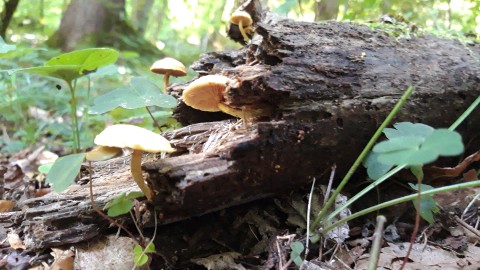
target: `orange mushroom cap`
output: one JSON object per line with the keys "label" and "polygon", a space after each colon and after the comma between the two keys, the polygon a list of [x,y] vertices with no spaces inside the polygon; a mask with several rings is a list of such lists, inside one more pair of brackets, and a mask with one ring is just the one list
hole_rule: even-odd
{"label": "orange mushroom cap", "polygon": [[172,76],[178,77],[179,76],[186,76],[187,72],[185,67],[182,63],[175,59],[168,57],[158,60],[150,67],[150,71],[151,71],[158,74],[166,74]]}
{"label": "orange mushroom cap", "polygon": [[231,79],[227,77],[220,75],[206,75],[196,80],[184,89],[182,96],[184,103],[192,108],[204,111],[212,112],[216,112],[220,111],[218,105],[223,101],[224,97],[223,95],[226,88]]}

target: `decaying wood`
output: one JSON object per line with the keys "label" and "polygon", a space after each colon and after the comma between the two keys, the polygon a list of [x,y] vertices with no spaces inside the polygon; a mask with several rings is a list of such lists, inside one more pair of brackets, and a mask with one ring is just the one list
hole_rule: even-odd
{"label": "decaying wood", "polygon": [[[366,26],[332,22],[315,24],[270,18],[256,25],[257,36],[253,42],[240,50],[204,54],[192,67],[200,74],[223,74],[235,80],[225,93],[225,104],[243,109],[268,107],[272,112],[270,116],[252,122],[245,128],[235,119],[211,122],[229,117],[219,113],[199,112],[180,104],[174,114],[186,127],[165,133],[177,150],[172,156],[161,158],[150,156],[143,166],[149,185],[155,192],[153,203],[163,223],[171,222],[291,190],[310,182],[314,177],[320,178],[334,162],[338,165],[337,175],[348,169],[369,138],[408,86],[415,86],[415,91],[396,120],[420,122],[436,127],[448,127],[480,93],[480,50],[478,45],[466,45],[454,40],[445,40],[430,36],[393,37],[381,30],[372,30]],[[67,192],[26,201],[22,211],[0,215],[0,223],[10,221],[23,229],[31,247],[36,248],[83,240],[93,237],[107,224],[90,211],[86,186],[74,186]],[[121,158],[104,164],[95,164],[95,196],[98,204],[103,205],[119,193],[136,189],[128,172],[127,159]],[[472,151],[478,150],[479,112],[474,112],[459,128]],[[171,88],[172,95],[179,96],[185,84]]]}

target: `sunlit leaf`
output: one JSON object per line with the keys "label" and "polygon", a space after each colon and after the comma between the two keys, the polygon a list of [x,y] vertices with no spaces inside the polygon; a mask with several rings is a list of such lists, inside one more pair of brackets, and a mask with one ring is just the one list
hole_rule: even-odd
{"label": "sunlit leaf", "polygon": [[75,179],[80,171],[81,165],[85,157],[85,153],[79,153],[65,156],[58,158],[52,166],[49,171],[46,178],[46,182],[51,184],[55,192],[61,192],[68,188],[68,187]]}
{"label": "sunlit leaf", "polygon": [[54,163],[55,162],[50,162],[52,163],[43,164],[38,167],[38,171],[41,173],[46,174],[48,174]]}
{"label": "sunlit leaf", "polygon": [[418,149],[418,148],[424,141],[424,139],[420,137],[406,136],[404,137],[396,137],[392,139],[382,142],[378,143],[373,149],[374,152],[379,153],[384,153],[403,150],[407,150],[411,149],[413,150]]}
{"label": "sunlit leaf", "polygon": [[0,35],[0,56],[16,49],[16,46],[14,45],[6,44],[3,38]]}
{"label": "sunlit leaf", "polygon": [[14,70],[15,72],[20,71],[44,76],[51,77],[64,80],[68,82],[83,76],[80,72],[82,65],[58,65],[56,66],[44,66],[28,68]]}
{"label": "sunlit leaf", "polygon": [[436,149],[439,155],[444,156],[453,156],[461,154],[465,150],[463,145],[461,135],[457,132],[446,129],[436,129],[426,140],[422,145],[422,148]]}

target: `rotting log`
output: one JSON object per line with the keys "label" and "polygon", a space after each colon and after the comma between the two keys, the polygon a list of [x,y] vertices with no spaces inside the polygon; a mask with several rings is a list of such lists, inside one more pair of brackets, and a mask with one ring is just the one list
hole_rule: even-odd
{"label": "rotting log", "polygon": [[[255,41],[239,50],[208,53],[192,66],[199,74],[223,74],[235,80],[225,93],[225,104],[243,109],[268,107],[272,112],[270,116],[251,122],[246,129],[234,120],[211,121],[229,118],[221,113],[198,112],[180,103],[174,115],[185,127],[165,133],[177,150],[172,156],[163,158],[149,156],[143,165],[149,185],[155,193],[153,203],[161,217],[160,223],[168,223],[291,190],[310,182],[315,177],[319,178],[332,164],[337,163],[337,176],[345,172],[398,99],[409,86],[415,86],[415,91],[396,119],[424,123],[436,127],[447,127],[480,95],[480,45],[463,45],[459,41],[442,39],[427,35],[396,38],[381,30],[372,30],[367,26],[335,22],[313,23],[269,19],[257,24]],[[20,211],[0,215],[0,222],[22,228],[30,247],[39,248],[89,239],[96,236],[107,224],[90,209],[87,186],[75,185],[66,192],[28,200]],[[101,206],[120,193],[136,189],[128,171],[128,158],[119,158],[106,163],[94,164],[94,190],[97,203]],[[480,115],[477,110],[459,128],[471,152],[479,149]],[[172,95],[179,97],[185,85],[178,85],[169,89]]]}

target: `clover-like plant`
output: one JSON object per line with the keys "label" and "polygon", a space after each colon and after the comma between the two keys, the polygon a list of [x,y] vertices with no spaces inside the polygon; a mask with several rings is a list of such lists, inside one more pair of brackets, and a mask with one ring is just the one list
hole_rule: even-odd
{"label": "clover-like plant", "polygon": [[76,153],[81,149],[79,130],[79,124],[77,114],[77,106],[76,93],[77,79],[88,74],[95,72],[98,68],[112,64],[116,62],[119,54],[116,50],[108,48],[91,48],[89,49],[79,50],[59,55],[45,62],[43,66],[10,70],[13,72],[26,72],[30,73],[58,79],[65,81],[70,92],[70,106],[72,122],[72,130],[74,146],[74,152]]}
{"label": "clover-like plant", "polygon": [[[113,110],[118,107],[131,110],[139,108],[145,107],[150,116],[160,130],[160,126],[154,116],[165,118],[171,115],[171,110],[164,110],[174,108],[177,104],[176,99],[169,95],[163,94],[159,87],[151,81],[142,77],[134,77],[131,80],[129,85],[114,89],[102,95],[98,96],[94,99],[94,104],[89,111],[90,114],[102,114]],[[147,108],[150,106],[155,106],[164,109],[153,113]]]}

